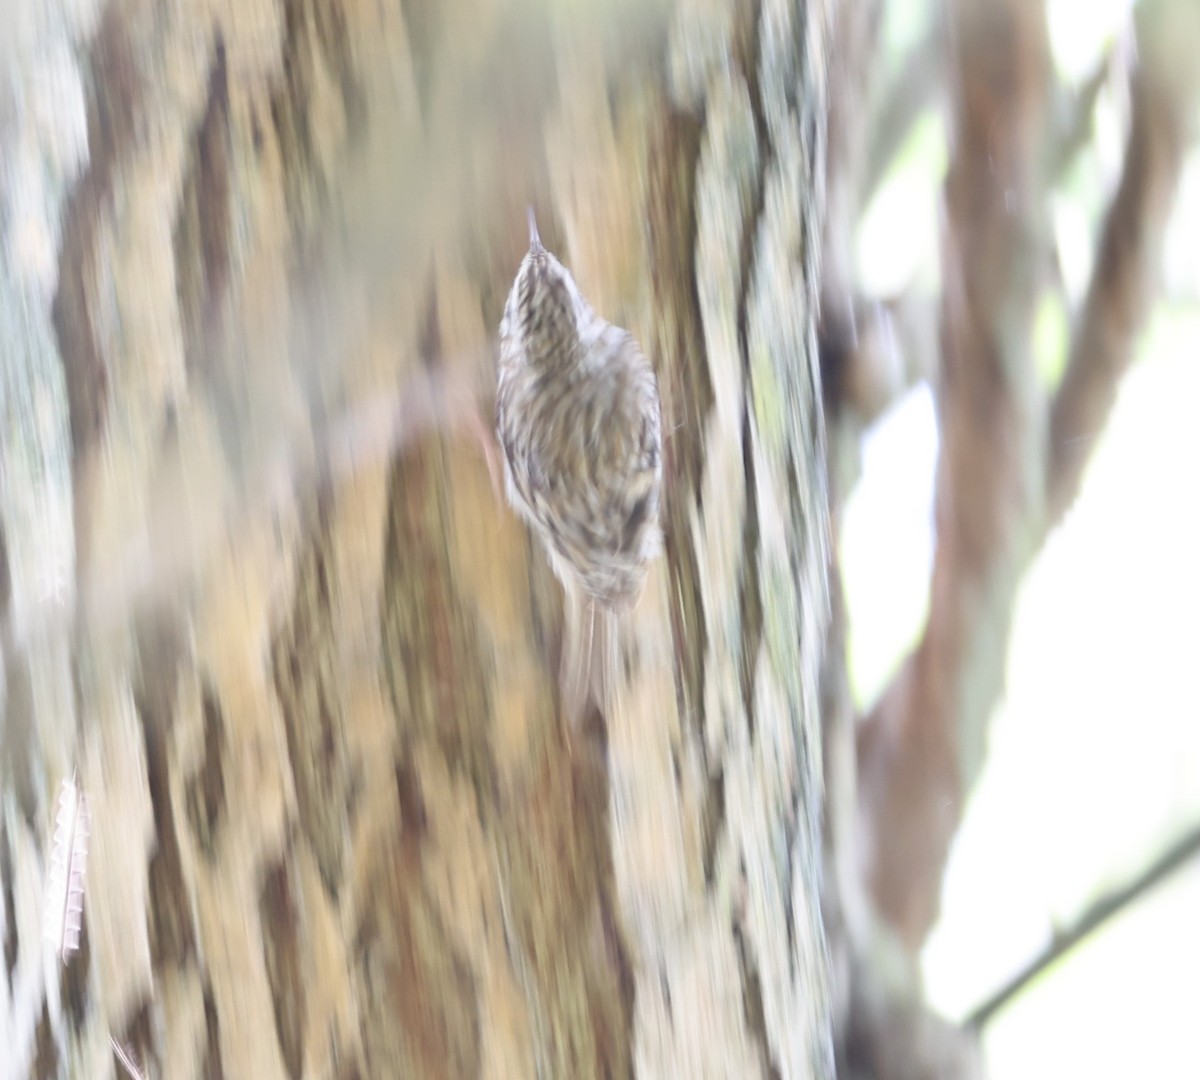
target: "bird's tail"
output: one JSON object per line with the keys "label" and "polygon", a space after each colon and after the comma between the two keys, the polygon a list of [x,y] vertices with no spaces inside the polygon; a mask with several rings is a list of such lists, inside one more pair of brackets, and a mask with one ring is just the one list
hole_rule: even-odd
{"label": "bird's tail", "polygon": [[592,699],[608,724],[610,722],[616,699],[620,674],[620,661],[617,613],[611,609],[594,605],[591,659],[591,676],[590,680]]}
{"label": "bird's tail", "polygon": [[579,594],[576,590],[568,588],[565,609],[565,625],[560,676],[563,710],[572,730],[576,730],[583,721],[590,701],[608,721],[616,697],[617,681],[619,677],[619,643],[616,613]]}

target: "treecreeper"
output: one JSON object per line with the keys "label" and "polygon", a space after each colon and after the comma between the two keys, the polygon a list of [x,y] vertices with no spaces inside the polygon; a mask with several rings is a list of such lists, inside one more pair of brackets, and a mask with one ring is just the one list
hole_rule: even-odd
{"label": "treecreeper", "polygon": [[660,401],[655,373],[633,335],[598,315],[581,293],[568,269],[541,242],[532,209],[528,210],[530,243],[509,294],[501,324],[496,405],[497,434],[504,452],[506,498],[539,539],[565,592],[565,621],[560,677],[563,710],[572,726],[579,725],[590,697],[607,721],[619,668],[617,619],[634,606],[643,591],[650,563],[661,551],[662,434]]}

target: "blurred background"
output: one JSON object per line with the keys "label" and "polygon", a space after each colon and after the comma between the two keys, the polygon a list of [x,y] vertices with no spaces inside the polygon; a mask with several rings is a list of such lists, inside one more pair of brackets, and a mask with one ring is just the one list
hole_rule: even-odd
{"label": "blurred background", "polygon": [[[997,4],[1044,18],[1053,87],[1041,98],[1049,133],[1036,155],[1036,195],[996,190],[1015,233],[1035,234],[1036,257],[988,277],[990,315],[1007,321],[1020,309],[1023,361],[998,377],[971,373],[996,360],[977,339],[954,331],[955,229],[974,225],[947,205],[947,168],[972,139],[962,124],[987,117],[956,97],[982,81],[957,65],[987,65],[986,50],[961,49],[962,5],[885,0],[857,32],[878,51],[862,83],[873,130],[847,150],[859,214],[832,262],[849,312],[824,311],[827,354],[851,382],[838,538],[851,699],[860,720],[859,803],[866,806],[865,846],[896,844],[903,853],[891,872],[865,857],[868,882],[917,957],[927,1003],[948,1019],[979,1025],[986,1074],[994,1078],[1200,1075],[1200,1040],[1190,1019],[1200,1004],[1200,701],[1191,678],[1200,648],[1200,499],[1196,479],[1200,437],[1187,416],[1200,391],[1200,155],[1184,141],[1157,159],[1170,111],[1147,85],[1170,80],[1165,52],[1146,47],[1164,5],[1048,0],[1045,5]],[[912,784],[938,787],[937,741],[952,742],[967,784],[944,802],[957,827],[908,798],[890,768],[912,748]],[[959,504],[989,523],[967,552],[939,552],[939,530]],[[981,403],[1006,396],[1036,421],[1007,420],[998,442]],[[1029,462],[1071,458],[1079,477],[1065,481],[1052,465],[1027,488]],[[1068,394],[1105,401],[1060,424]],[[1034,33],[1015,46],[996,20],[990,49],[1036,48]],[[931,697],[910,694],[914,668],[942,685]],[[1195,82],[1175,75],[1178,108],[1195,107]],[[974,466],[972,454],[1009,455],[1008,465]],[[929,716],[942,709],[955,720],[931,735]],[[830,129],[835,194],[840,133]],[[887,815],[919,817],[910,830]],[[974,399],[962,380],[982,381]],[[1137,69],[1158,61],[1159,76]],[[970,212],[987,213],[983,194]]]}

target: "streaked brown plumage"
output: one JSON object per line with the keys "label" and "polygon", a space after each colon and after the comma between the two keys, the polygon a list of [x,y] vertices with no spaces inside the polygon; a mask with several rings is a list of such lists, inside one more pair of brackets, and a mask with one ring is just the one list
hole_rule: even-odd
{"label": "streaked brown plumage", "polygon": [[510,292],[501,325],[496,412],[498,436],[504,450],[507,499],[538,536],[567,595],[567,630],[563,664],[564,701],[574,721],[586,703],[589,680],[598,706],[607,711],[616,643],[612,622],[617,612],[632,607],[642,592],[650,562],[661,550],[659,519],[662,476],[660,403],[654,371],[631,334],[598,316],[579,291],[569,271],[542,244],[530,210],[530,245]]}

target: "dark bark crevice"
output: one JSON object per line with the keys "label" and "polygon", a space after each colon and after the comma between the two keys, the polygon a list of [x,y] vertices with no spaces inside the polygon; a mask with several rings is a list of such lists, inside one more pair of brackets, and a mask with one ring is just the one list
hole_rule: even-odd
{"label": "dark bark crevice", "polygon": [[327,894],[336,901],[342,883],[347,840],[353,826],[353,807],[356,777],[362,765],[350,756],[343,727],[346,722],[340,702],[334,659],[337,649],[331,624],[331,587],[328,565],[328,537],[318,509],[317,522],[312,522],[293,590],[293,609],[272,646],[272,668],[276,697],[280,705],[291,771],[295,783],[298,824],[314,853]]}
{"label": "dark bark crevice", "polygon": [[89,165],[67,201],[63,227],[57,292],[52,305],[52,317],[65,376],[74,459],[77,465],[100,437],[107,409],[108,365],[93,322],[94,266],[97,232],[102,214],[107,210],[121,159],[134,146],[142,114],[143,76],[118,3],[107,6],[91,48],[88,126]]}
{"label": "dark bark crevice", "polygon": [[782,1075],[777,1063],[772,1057],[765,1016],[761,979],[750,949],[748,948],[742,931],[735,926],[734,935],[742,981],[742,996],[744,1013],[748,1028],[757,1043],[764,1076],[771,1080],[781,1080]]}
{"label": "dark bark crevice", "polygon": [[209,371],[218,353],[211,347],[215,319],[224,302],[231,276],[232,147],[231,143],[229,85],[225,44],[218,32],[212,51],[206,105],[192,143],[191,157],[185,172],[173,236],[177,295],[188,369],[203,378]]}
{"label": "dark bark crevice", "polygon": [[289,1076],[296,1080],[303,1075],[306,1012],[304,975],[300,960],[303,931],[287,863],[281,861],[268,868],[264,876],[259,901],[259,913],[263,931],[263,943],[265,962],[275,1016],[277,1038]]}
{"label": "dark bark crevice", "polygon": [[226,810],[225,765],[224,761],[228,743],[225,721],[217,696],[207,689],[202,700],[204,743],[204,757],[198,772],[186,782],[185,799],[189,821],[198,845],[211,858],[215,857],[216,845],[221,834],[220,821]]}

